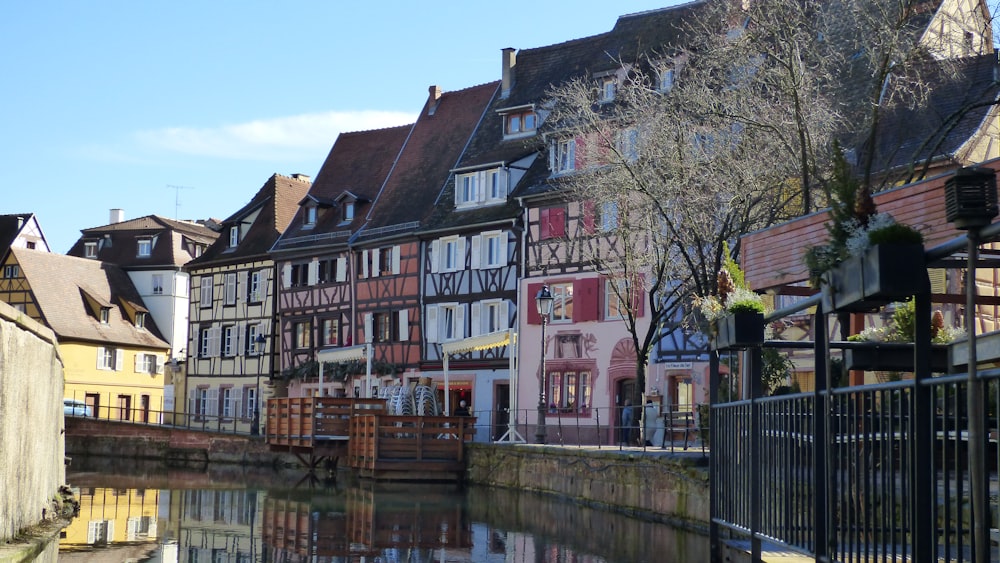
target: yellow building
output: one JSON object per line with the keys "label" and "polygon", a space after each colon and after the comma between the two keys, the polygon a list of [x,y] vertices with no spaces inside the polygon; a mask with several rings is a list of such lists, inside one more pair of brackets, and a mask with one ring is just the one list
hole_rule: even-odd
{"label": "yellow building", "polygon": [[159,422],[163,408],[164,364],[169,347],[152,320],[127,273],[114,264],[26,249],[12,248],[4,263],[0,284],[0,299],[52,329],[58,338],[61,357],[64,362],[65,396],[85,400],[93,415],[111,419]]}

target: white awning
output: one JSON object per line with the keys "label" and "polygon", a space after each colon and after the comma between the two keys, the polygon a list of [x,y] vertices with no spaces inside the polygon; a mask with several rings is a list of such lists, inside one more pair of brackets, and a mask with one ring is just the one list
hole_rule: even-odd
{"label": "white awning", "polygon": [[317,350],[316,357],[317,361],[322,362],[327,362],[336,363],[357,360],[361,360],[366,358],[367,345],[359,345],[355,346]]}
{"label": "white awning", "polygon": [[510,330],[504,330],[467,338],[442,344],[442,354],[448,354],[459,353],[471,351],[476,351],[505,346],[510,343]]}

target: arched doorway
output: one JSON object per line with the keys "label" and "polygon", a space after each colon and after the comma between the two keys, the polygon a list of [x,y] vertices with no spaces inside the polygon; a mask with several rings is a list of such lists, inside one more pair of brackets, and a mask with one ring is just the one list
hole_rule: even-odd
{"label": "arched doorway", "polygon": [[[623,338],[617,342],[612,350],[608,372],[612,383],[613,398],[612,405],[614,415],[611,419],[613,423],[612,439],[616,442],[624,442],[625,434],[622,425],[622,415],[626,400],[631,400],[635,393],[637,384],[635,367],[637,355],[633,341],[629,338]],[[639,422],[633,417],[631,436],[632,441],[638,436],[635,427]],[[638,413],[634,409],[633,414]]]}

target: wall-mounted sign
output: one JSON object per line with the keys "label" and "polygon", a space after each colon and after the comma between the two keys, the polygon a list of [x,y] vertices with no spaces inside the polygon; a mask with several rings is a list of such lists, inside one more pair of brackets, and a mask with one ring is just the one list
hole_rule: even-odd
{"label": "wall-mounted sign", "polygon": [[666,370],[691,370],[693,367],[693,362],[667,362],[662,364]]}

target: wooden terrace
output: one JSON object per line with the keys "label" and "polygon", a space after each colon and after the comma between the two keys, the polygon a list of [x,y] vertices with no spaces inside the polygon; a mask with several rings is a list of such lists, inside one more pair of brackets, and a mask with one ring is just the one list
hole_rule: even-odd
{"label": "wooden terrace", "polygon": [[307,468],[314,470],[322,464],[335,467],[340,458],[347,458],[347,465],[361,477],[379,480],[446,481],[462,479],[465,469],[464,444],[474,438],[476,417],[463,416],[399,416],[386,414],[386,400],[322,397],[291,397],[267,400],[266,440],[271,450],[293,453]]}

